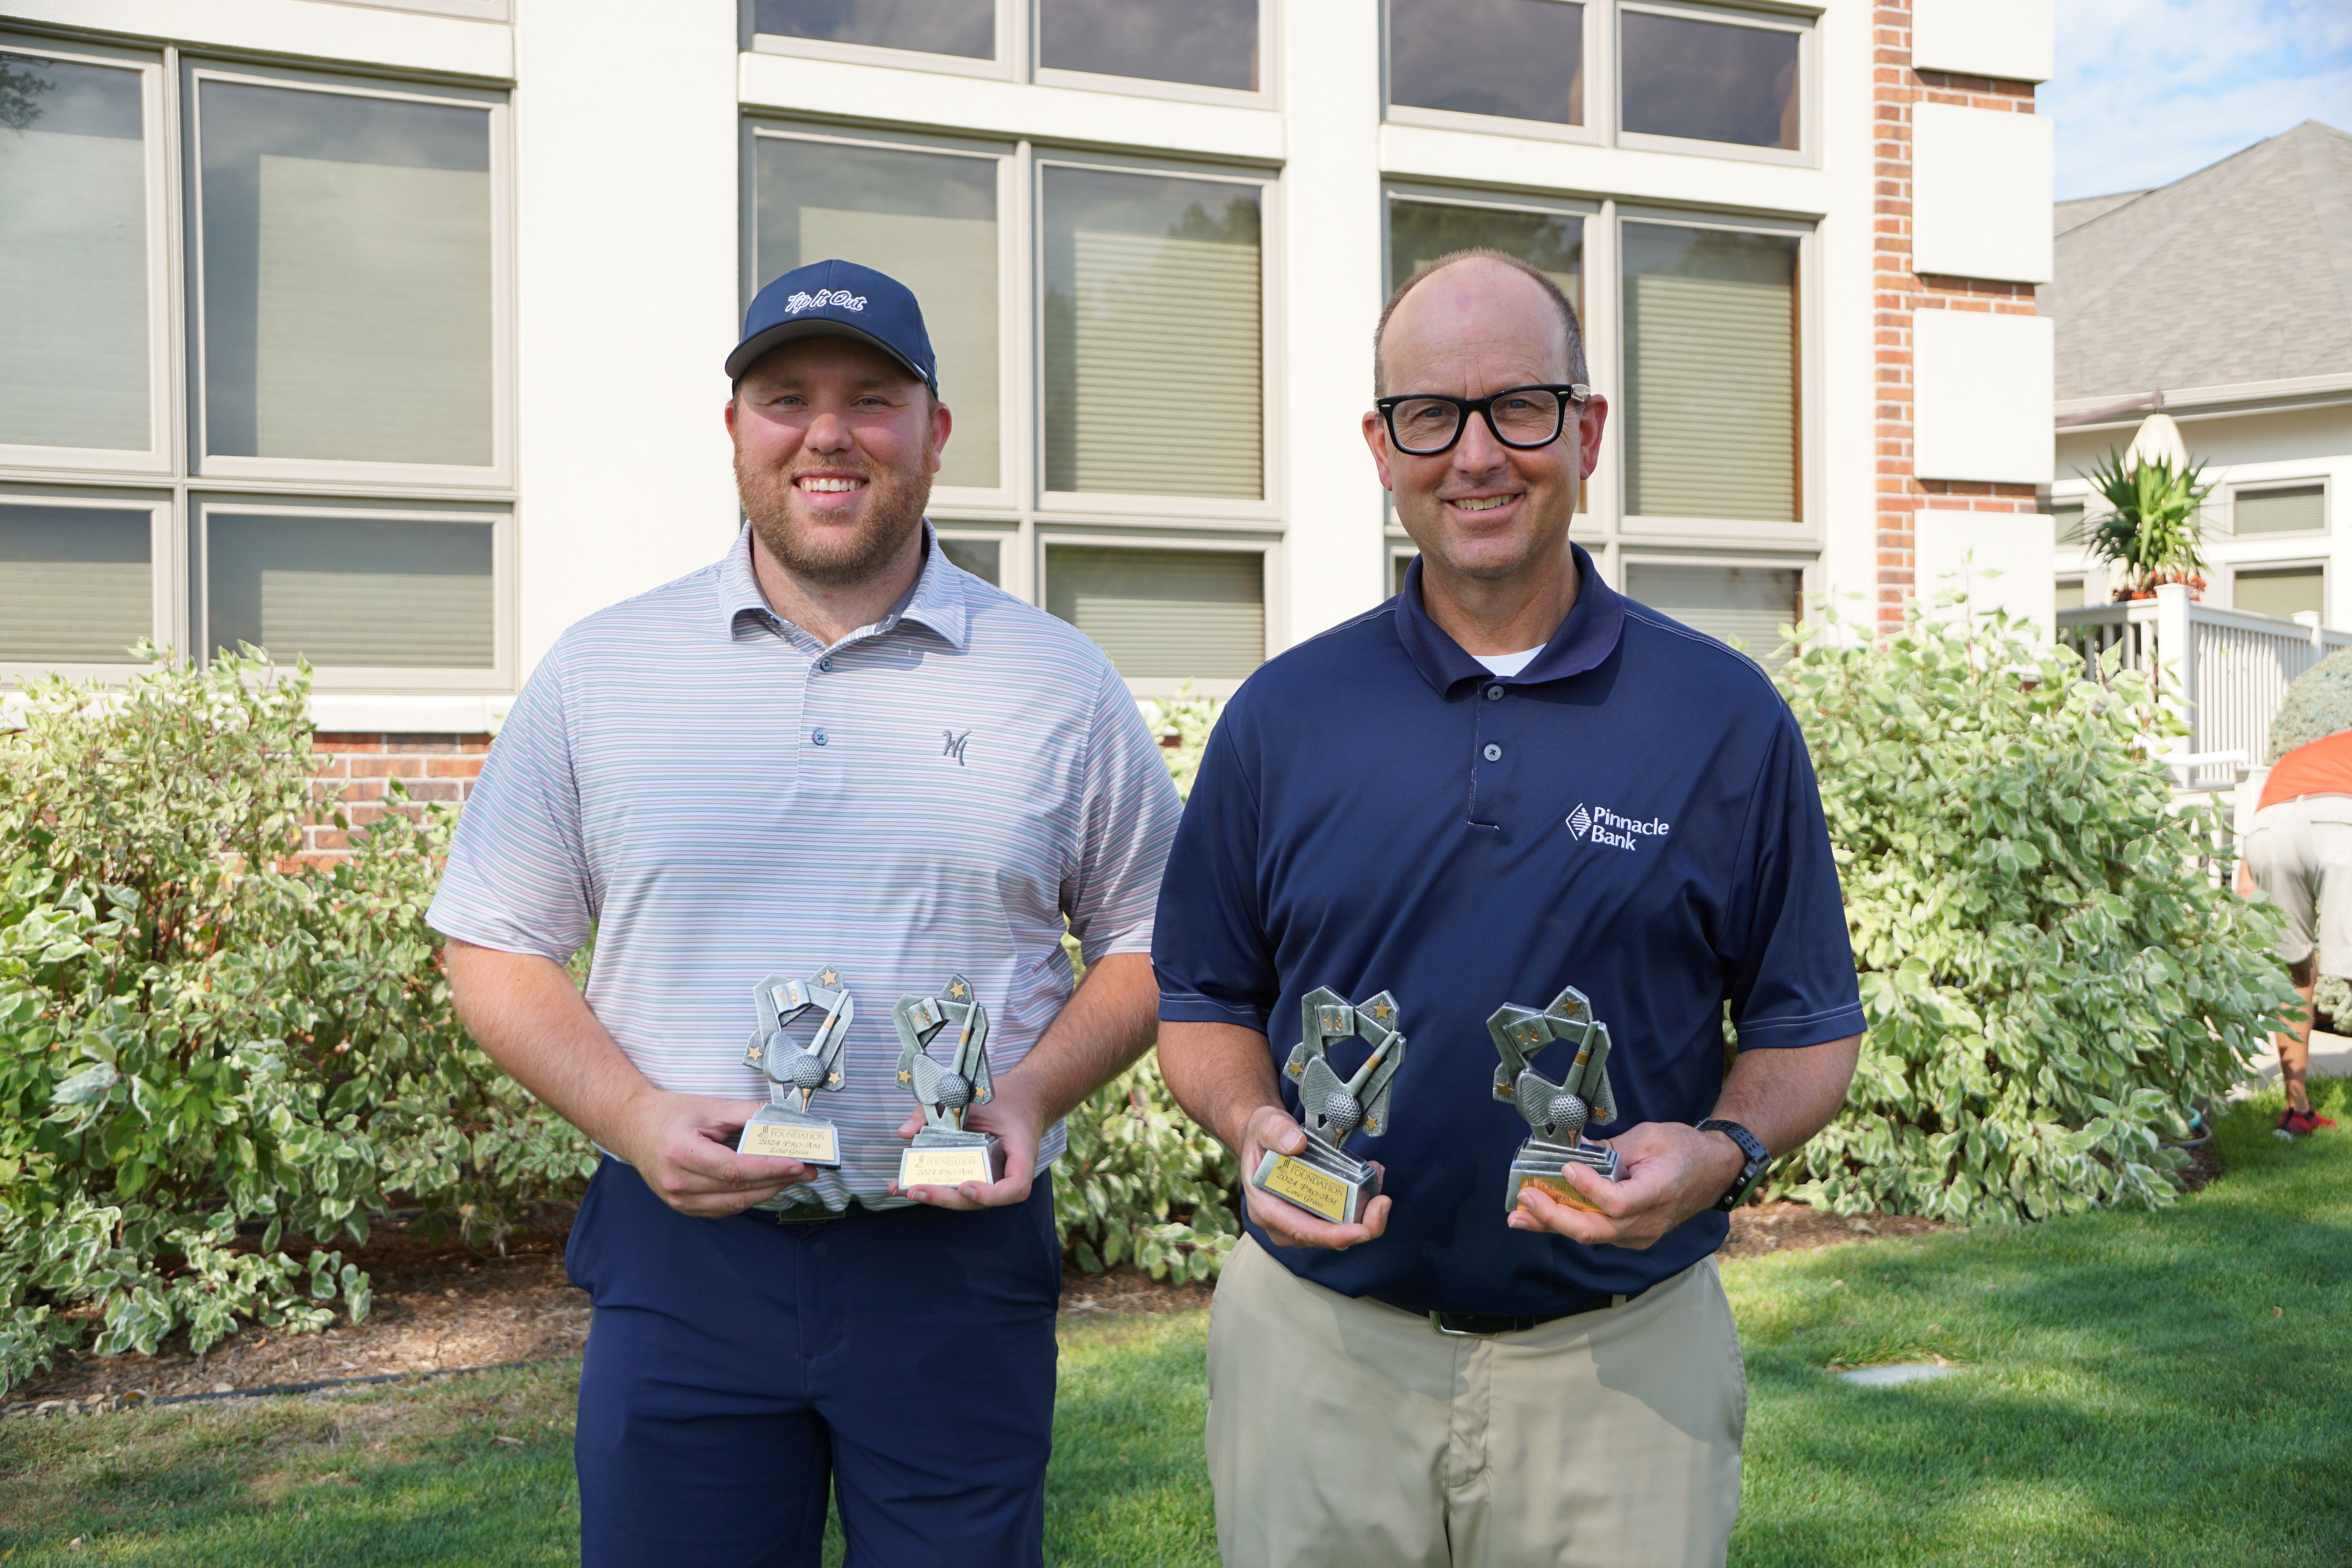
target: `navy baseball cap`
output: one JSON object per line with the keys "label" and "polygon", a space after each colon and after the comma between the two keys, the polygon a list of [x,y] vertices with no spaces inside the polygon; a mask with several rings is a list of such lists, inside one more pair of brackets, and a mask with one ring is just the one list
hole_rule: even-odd
{"label": "navy baseball cap", "polygon": [[937,394],[938,384],[934,353],[915,295],[901,283],[877,270],[839,258],[805,264],[779,277],[761,289],[746,313],[742,339],[725,362],[727,375],[738,380],[759,358],[781,343],[801,337],[829,335],[848,337],[870,342],[898,360]]}

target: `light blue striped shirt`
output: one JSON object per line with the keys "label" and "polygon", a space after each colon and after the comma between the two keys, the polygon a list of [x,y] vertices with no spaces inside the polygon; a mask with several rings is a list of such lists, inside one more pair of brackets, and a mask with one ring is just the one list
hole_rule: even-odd
{"label": "light blue striped shirt", "polygon": [[[897,1082],[892,1006],[902,994],[937,994],[952,972],[969,976],[991,1014],[990,1066],[1000,1075],[1022,1060],[1069,997],[1072,973],[1061,943],[1065,916],[1087,958],[1150,952],[1157,891],[1181,807],[1154,742],[1116,670],[1087,636],[949,563],[926,528],[928,556],[913,592],[897,612],[829,647],[772,613],[753,577],[747,529],[719,563],[583,619],[562,636],[525,684],[469,797],[429,922],[449,937],[563,962],[596,936],[586,1000],[629,1058],[656,1087],[684,1092],[764,1100],[766,1080],[744,1062],[756,982],[771,973],[801,979],[833,965],[856,1003],[844,1058],[846,1083],[809,1108],[841,1126],[845,1167],[784,1196],[885,1206],[912,1096]],[[1040,1152],[1050,1160],[1065,1146],[1058,1123]]]}

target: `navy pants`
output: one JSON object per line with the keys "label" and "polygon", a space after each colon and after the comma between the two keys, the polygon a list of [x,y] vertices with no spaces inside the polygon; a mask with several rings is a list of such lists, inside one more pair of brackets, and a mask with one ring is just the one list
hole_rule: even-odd
{"label": "navy pants", "polygon": [[816,1568],[830,1489],[835,1494],[852,1568],[1040,1565],[1044,1478],[1050,1452],[1060,1260],[1045,1172],[1024,1205],[972,1212],[852,1209],[835,1222],[782,1225],[759,1213],[717,1220],[685,1217],[660,1202],[630,1166],[606,1159],[584,1195],[566,1252],[566,1269],[595,1306],[582,1375],[575,1447],[584,1568],[710,1562],[734,1568]]}

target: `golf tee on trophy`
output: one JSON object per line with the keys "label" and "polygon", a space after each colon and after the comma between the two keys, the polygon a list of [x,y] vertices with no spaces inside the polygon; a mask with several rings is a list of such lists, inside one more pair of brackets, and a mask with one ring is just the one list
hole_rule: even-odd
{"label": "golf tee on trophy", "polygon": [[[1391,1090],[1406,1049],[1393,997],[1385,991],[1353,1007],[1329,988],[1318,987],[1302,998],[1302,1032],[1284,1070],[1298,1086],[1304,1144],[1296,1155],[1266,1150],[1250,1179],[1253,1185],[1336,1224],[1354,1224],[1381,1187],[1377,1168],[1345,1152],[1341,1145],[1360,1129],[1368,1136],[1383,1135],[1390,1122]],[[1332,1042],[1360,1036],[1372,1047],[1361,1064],[1344,1080],[1330,1062]]]}
{"label": "golf tee on trophy", "polygon": [[[745,1154],[793,1159],[815,1167],[836,1170],[842,1163],[837,1126],[807,1111],[816,1091],[838,1092],[844,1085],[843,1047],[856,1007],[836,970],[829,965],[804,982],[769,975],[754,988],[754,1006],[759,1022],[746,1052],[746,1063],[761,1068],[769,1083],[770,1100],[743,1128],[736,1149]],[[822,1020],[806,1046],[794,1045],[786,1031],[805,1015],[821,1010]]]}
{"label": "golf tee on trophy", "polygon": [[[1520,1190],[1532,1184],[1561,1203],[1590,1211],[1595,1206],[1565,1179],[1564,1165],[1579,1163],[1612,1181],[1621,1179],[1620,1160],[1615,1149],[1582,1141],[1587,1125],[1612,1122],[1618,1114],[1605,1065],[1611,1047],[1607,1026],[1597,1020],[1587,996],[1568,986],[1542,1012],[1507,1003],[1488,1018],[1488,1027],[1501,1058],[1492,1086],[1496,1099],[1514,1102],[1531,1131],[1510,1164],[1506,1191],[1506,1215],[1518,1208]],[[1563,1080],[1556,1083],[1534,1070],[1533,1058],[1557,1040],[1573,1045],[1576,1051]]]}
{"label": "golf tee on trophy", "polygon": [[[957,973],[937,996],[902,996],[894,1008],[894,1021],[902,1047],[898,1080],[911,1090],[922,1109],[924,1124],[903,1154],[897,1185],[902,1194],[913,1186],[959,1186],[967,1183],[992,1183],[1001,1177],[1004,1159],[999,1139],[964,1125],[971,1107],[989,1102],[993,1094],[986,1047],[989,1021],[968,980]],[[944,1062],[929,1054],[929,1046],[942,1036],[954,1042]]]}

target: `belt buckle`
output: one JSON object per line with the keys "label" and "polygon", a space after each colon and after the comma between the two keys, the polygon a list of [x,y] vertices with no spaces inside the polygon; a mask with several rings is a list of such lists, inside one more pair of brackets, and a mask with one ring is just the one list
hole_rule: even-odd
{"label": "belt buckle", "polygon": [[1450,1315],[1468,1318],[1472,1314],[1449,1314],[1433,1310],[1428,1314],[1433,1328],[1443,1336],[1482,1339],[1497,1337],[1502,1333],[1510,1331],[1501,1330],[1486,1331],[1454,1328],[1447,1325],[1445,1319]]}

